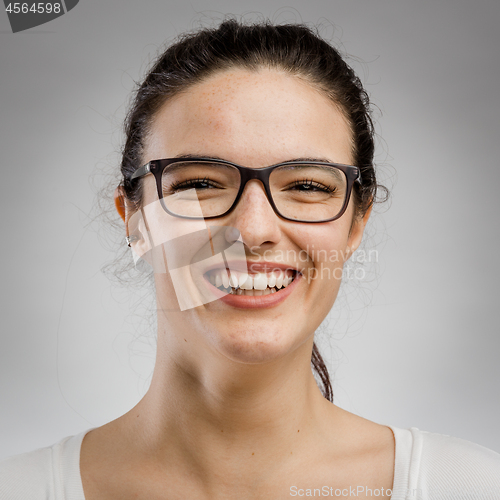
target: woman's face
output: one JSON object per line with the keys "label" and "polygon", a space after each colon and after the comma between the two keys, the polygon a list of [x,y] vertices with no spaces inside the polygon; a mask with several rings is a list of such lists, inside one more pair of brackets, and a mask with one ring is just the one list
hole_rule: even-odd
{"label": "woman's face", "polygon": [[[309,339],[333,305],[340,285],[343,265],[360,242],[365,220],[353,220],[354,209],[352,200],[342,218],[326,223],[302,223],[284,220],[277,216],[269,203],[261,181],[251,180],[247,184],[237,207],[226,216],[208,221],[210,225],[232,226],[240,232],[250,270],[260,271],[270,277],[266,267],[274,264],[297,271],[291,284],[282,291],[245,301],[217,300],[179,312],[173,312],[171,304],[175,303],[175,292],[169,273],[155,273],[159,323],[164,326],[170,351],[192,349],[195,344],[198,353],[208,348],[233,360],[246,363],[261,363],[285,356]],[[276,70],[263,69],[253,72],[241,69],[231,69],[214,75],[167,102],[155,116],[145,147],[144,161],[190,155],[220,158],[254,169],[300,158],[310,158],[344,164],[353,164],[351,131],[342,114],[330,100],[305,81]],[[170,218],[176,234],[187,234],[200,228],[200,221]],[[144,178],[144,204],[148,205],[158,199],[154,177],[149,175]],[[165,230],[160,219],[155,219],[154,209],[146,219],[152,236]]]}

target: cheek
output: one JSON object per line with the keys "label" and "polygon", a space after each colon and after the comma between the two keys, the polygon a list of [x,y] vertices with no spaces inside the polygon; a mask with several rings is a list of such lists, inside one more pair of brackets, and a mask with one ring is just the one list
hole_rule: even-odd
{"label": "cheek", "polygon": [[340,220],[317,225],[311,224],[311,227],[295,233],[294,242],[300,248],[299,255],[299,261],[302,267],[315,267],[319,271],[323,268],[331,269],[342,268],[344,263],[349,256],[348,251],[349,225]]}
{"label": "cheek", "polygon": [[[302,232],[297,232],[298,236],[295,240],[295,244],[301,248],[301,258],[299,262],[306,285],[304,289],[304,311],[309,313],[313,310],[320,320],[324,318],[335,302],[344,274],[344,264],[349,256],[347,248],[350,227],[349,223],[350,219],[345,218],[346,222],[341,219],[332,222],[319,225],[312,225]],[[303,260],[307,254],[307,263]]]}
{"label": "cheek", "polygon": [[168,273],[155,273],[154,275],[157,304],[158,309],[168,312],[173,311],[180,311],[175,290],[171,277]]}

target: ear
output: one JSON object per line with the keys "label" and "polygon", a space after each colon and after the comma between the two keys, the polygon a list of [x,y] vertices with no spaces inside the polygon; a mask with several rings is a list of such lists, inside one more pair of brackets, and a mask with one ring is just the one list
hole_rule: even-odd
{"label": "ear", "polygon": [[130,238],[130,245],[138,257],[141,257],[147,260],[147,254],[152,248],[149,240],[147,223],[143,218],[142,211],[133,210],[127,200],[123,186],[118,186],[114,192],[114,200],[116,209],[125,224],[126,236]]}
{"label": "ear", "polygon": [[125,225],[126,236],[130,237],[129,228],[130,219],[133,213],[129,205],[123,186],[118,186],[114,192],[114,201],[116,209],[122,220],[124,221]]}
{"label": "ear", "polygon": [[114,192],[114,201],[116,209],[123,221],[127,224],[127,220],[126,213],[127,212],[126,207],[124,188],[122,186],[118,186]]}
{"label": "ear", "polygon": [[352,224],[350,232],[348,239],[346,253],[346,260],[350,258],[355,251],[359,246],[361,242],[365,227],[371,213],[372,205],[371,205],[362,217],[356,217]]}

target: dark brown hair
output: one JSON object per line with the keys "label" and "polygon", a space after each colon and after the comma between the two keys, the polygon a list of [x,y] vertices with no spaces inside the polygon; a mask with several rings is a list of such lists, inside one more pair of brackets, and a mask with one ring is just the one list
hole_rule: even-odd
{"label": "dark brown hair", "polygon": [[[241,68],[253,71],[263,67],[274,68],[305,80],[326,94],[344,115],[351,129],[353,164],[361,169],[362,185],[356,183],[353,193],[356,211],[355,216],[362,216],[372,205],[378,188],[373,164],[374,148],[374,135],[368,96],[351,67],[345,62],[337,50],[306,26],[298,24],[274,25],[269,22],[246,25],[230,18],[213,29],[206,28],[191,34],[184,35],[158,58],[135,94],[125,122],[126,141],[123,150],[121,167],[122,183],[128,200],[136,206],[140,205],[142,197],[141,183],[131,182],[130,178],[134,171],[142,165],[144,145],[154,116],[166,101],[216,72],[232,68]],[[315,344],[312,353],[311,362],[325,398],[333,402],[333,392],[327,368]]]}

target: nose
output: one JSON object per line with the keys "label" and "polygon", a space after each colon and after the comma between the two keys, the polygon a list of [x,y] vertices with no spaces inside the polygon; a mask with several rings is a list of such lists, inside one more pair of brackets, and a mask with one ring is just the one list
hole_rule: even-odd
{"label": "nose", "polygon": [[281,237],[280,221],[269,202],[262,183],[257,180],[249,180],[246,185],[239,201],[237,205],[229,216],[228,224],[238,229],[242,237],[243,243],[251,249],[266,249],[278,243]]}

